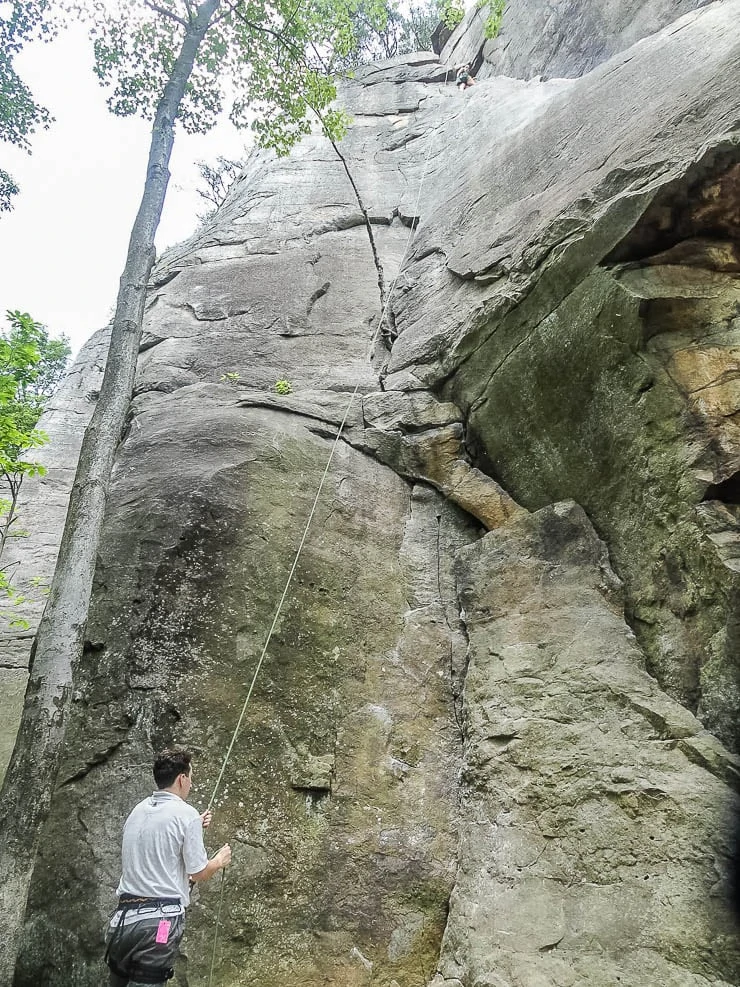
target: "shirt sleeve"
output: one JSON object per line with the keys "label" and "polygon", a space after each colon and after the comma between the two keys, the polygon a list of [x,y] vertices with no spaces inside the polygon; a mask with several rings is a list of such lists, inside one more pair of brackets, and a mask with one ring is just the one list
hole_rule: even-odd
{"label": "shirt sleeve", "polygon": [[198,816],[189,822],[185,830],[183,846],[183,857],[187,873],[194,874],[204,869],[208,862],[208,856],[204,845],[202,820]]}

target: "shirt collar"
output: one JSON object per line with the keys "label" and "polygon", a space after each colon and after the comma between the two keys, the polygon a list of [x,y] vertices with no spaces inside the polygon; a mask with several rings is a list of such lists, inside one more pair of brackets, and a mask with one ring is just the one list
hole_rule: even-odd
{"label": "shirt collar", "polygon": [[164,790],[158,790],[153,792],[151,799],[152,804],[156,804],[158,802],[169,800],[181,800],[179,796],[174,793]]}

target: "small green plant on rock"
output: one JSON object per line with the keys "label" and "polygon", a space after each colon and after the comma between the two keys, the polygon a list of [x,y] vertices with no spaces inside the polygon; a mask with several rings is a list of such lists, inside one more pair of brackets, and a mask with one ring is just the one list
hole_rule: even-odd
{"label": "small green plant on rock", "polygon": [[221,375],[220,382],[235,385],[240,381],[241,377],[240,373],[236,372],[228,372]]}
{"label": "small green plant on rock", "polygon": [[12,574],[8,565],[0,573],[0,623],[5,624],[12,630],[24,631],[30,628],[30,622],[12,609],[20,606],[27,601],[24,595],[15,591],[11,584]]}
{"label": "small green plant on rock", "polygon": [[286,395],[292,393],[292,386],[290,382],[286,379],[280,379],[275,382],[275,390],[278,394],[282,395]]}

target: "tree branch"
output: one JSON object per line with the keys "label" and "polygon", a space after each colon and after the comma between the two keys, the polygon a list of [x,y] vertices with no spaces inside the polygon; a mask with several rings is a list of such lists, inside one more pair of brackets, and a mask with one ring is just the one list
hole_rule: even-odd
{"label": "tree branch", "polygon": [[284,40],[279,32],[265,26],[256,24],[248,19],[236,6],[233,11],[238,18],[247,26],[251,29],[257,32],[267,34],[273,37],[284,44]]}
{"label": "tree branch", "polygon": [[300,2],[297,2],[294,6],[289,17],[286,21],[284,25],[284,30],[290,27],[297,14],[297,13],[300,8]]}
{"label": "tree branch", "polygon": [[241,0],[237,0],[236,4],[233,6],[232,11],[242,22],[252,30],[256,32],[266,34],[272,37],[280,44],[289,49],[296,58],[305,64],[305,54],[295,45],[288,41],[283,33],[262,25],[257,24],[249,20],[242,11],[238,10]]}
{"label": "tree branch", "polygon": [[327,74],[331,74],[331,69],[330,65],[326,63],[317,48],[314,42],[311,40],[310,44],[318,61],[322,68]]}
{"label": "tree branch", "polygon": [[215,24],[232,14],[239,16],[238,8],[243,1],[244,0],[234,0],[231,3],[227,2],[226,7],[222,12],[213,18],[212,24]]}
{"label": "tree branch", "polygon": [[186,29],[189,26],[187,21],[171,11],[150,0],[144,0],[145,6],[167,18],[173,20]]}

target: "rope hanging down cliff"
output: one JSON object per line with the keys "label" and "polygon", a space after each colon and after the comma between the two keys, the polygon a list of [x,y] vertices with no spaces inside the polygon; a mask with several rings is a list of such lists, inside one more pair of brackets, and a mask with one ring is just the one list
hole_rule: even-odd
{"label": "rope hanging down cliff", "polygon": [[[212,809],[241,726],[258,677],[289,590],[318,505],[319,500],[335,454],[337,446],[342,436],[350,411],[359,391],[360,384],[358,382],[351,393],[343,416],[332,444],[329,456],[325,467],[296,551],[279,601],[248,689],[246,697],[207,807]],[[383,324],[393,293],[418,225],[418,208],[428,168],[432,145],[431,140],[425,156],[422,174],[414,206],[414,215],[404,251],[397,272],[385,298],[378,325],[371,336],[368,354],[370,354]],[[342,158],[345,168],[356,191],[357,187],[350,174],[346,161]],[[377,249],[373,237],[371,241],[374,257],[377,257]],[[378,263],[380,275],[379,282],[382,275],[382,267]]]}
{"label": "rope hanging down cliff", "polygon": [[[342,436],[350,411],[359,392],[359,381],[351,393],[343,416],[332,444],[329,456],[323,472],[279,601],[250,683],[245,699],[208,804],[208,810],[212,809],[240,730],[260,672],[287,596],[317,508],[338,444]],[[409,235],[395,276],[389,290],[385,294],[384,275],[368,215],[356,184],[344,157],[338,150],[335,143],[331,141],[342,163],[351,183],[364,217],[377,270],[382,303],[379,322],[371,336],[368,352],[368,360],[382,328],[395,286],[409,251],[418,223],[419,204],[426,177],[433,143],[430,139],[425,158],[414,207]],[[210,987],[213,976],[225,874],[222,870],[221,897],[215,926],[213,952],[208,983]]]}

